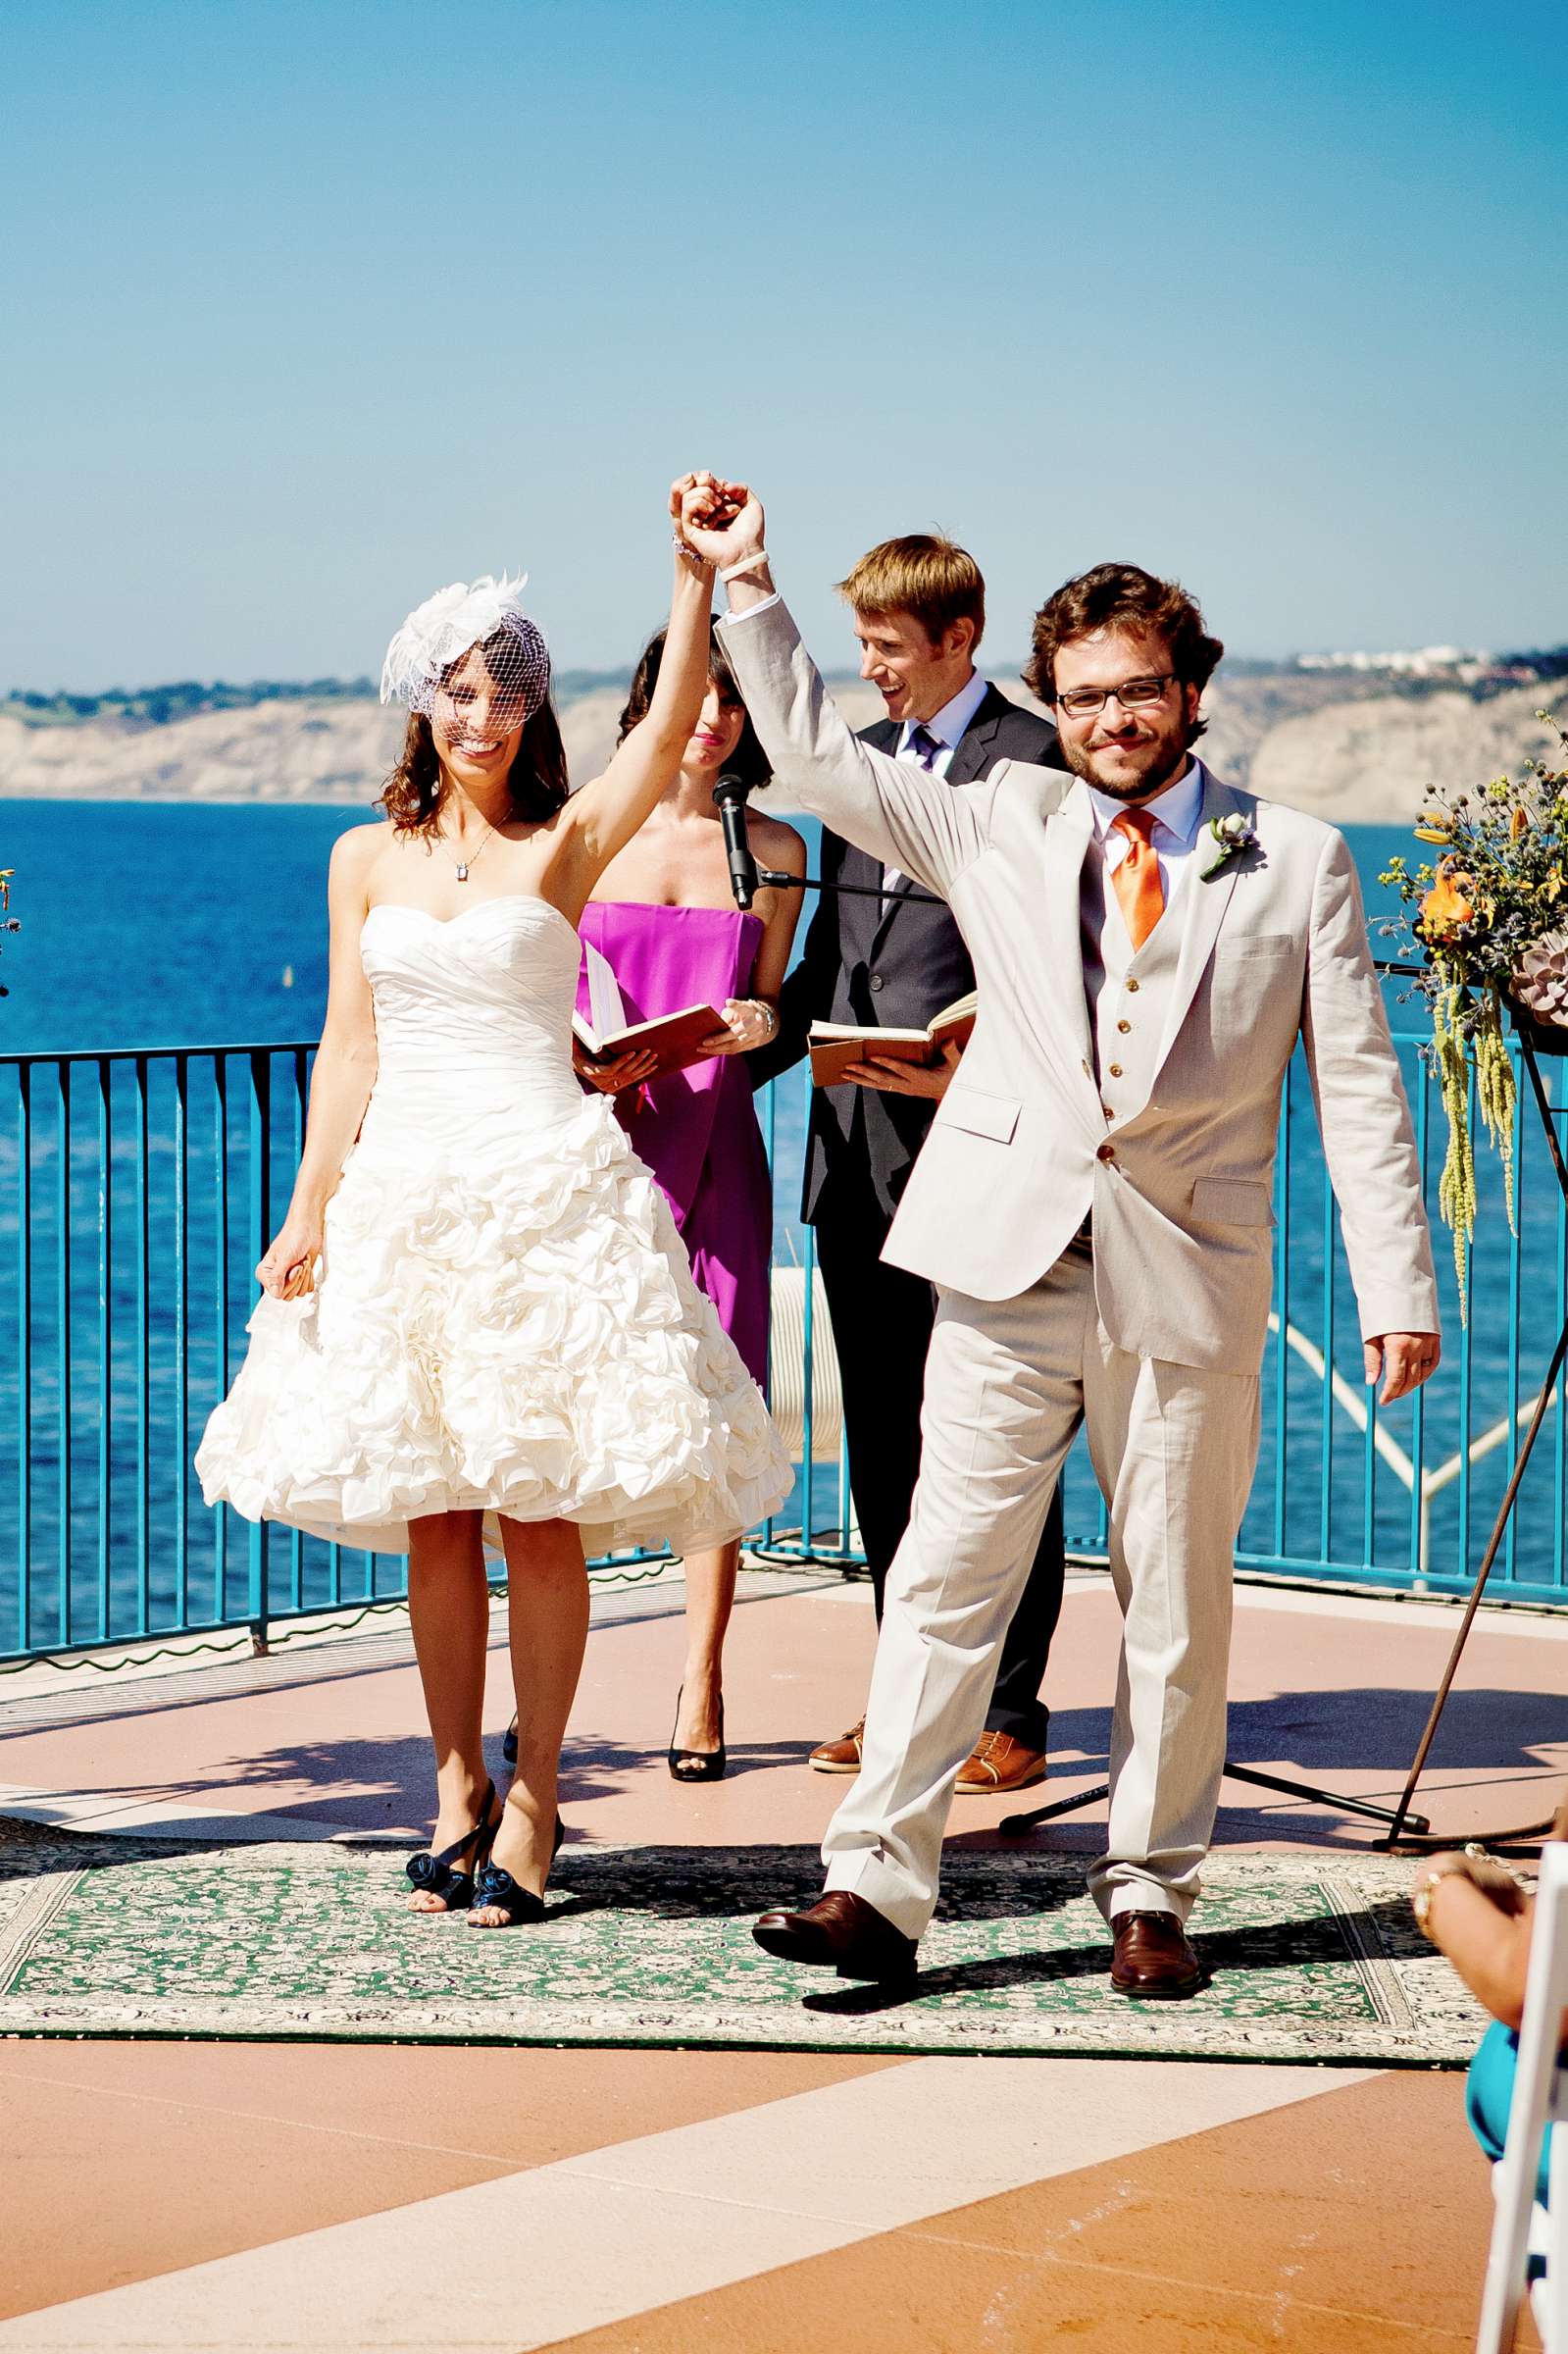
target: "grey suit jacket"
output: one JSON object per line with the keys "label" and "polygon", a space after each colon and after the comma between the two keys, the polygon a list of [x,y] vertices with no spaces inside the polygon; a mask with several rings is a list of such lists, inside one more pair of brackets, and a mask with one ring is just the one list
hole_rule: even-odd
{"label": "grey suit jacket", "polygon": [[988,1301],[1017,1297],[1047,1271],[1092,1209],[1097,1309],[1112,1344],[1143,1356],[1250,1376],[1261,1362],[1271,1293],[1274,1162],[1284,1072],[1299,1039],[1305,1048],[1364,1335],[1438,1328],[1436,1285],[1411,1120],[1371,958],[1355,871],[1343,836],[1315,818],[1208,781],[1202,821],[1239,810],[1255,829],[1259,844],[1209,880],[1190,870],[1167,919],[1181,929],[1138,1003],[1144,1047],[1108,1115],[1094,1072],[1081,950],[1081,873],[1093,823],[1087,789],[1055,772],[1006,761],[984,783],[956,788],[869,748],[848,731],[781,602],[727,622],[724,644],[776,777],[836,833],[948,898],[974,961],[980,999],[978,1025],[905,1192],[884,1256],[949,1289]]}

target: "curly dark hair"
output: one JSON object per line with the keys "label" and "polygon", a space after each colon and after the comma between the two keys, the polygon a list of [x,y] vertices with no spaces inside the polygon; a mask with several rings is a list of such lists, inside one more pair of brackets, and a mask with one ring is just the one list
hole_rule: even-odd
{"label": "curly dark hair", "polygon": [[[633,675],[619,724],[618,744],[624,742],[631,732],[647,715],[662,659],[668,631],[661,629],[648,642]],[[726,773],[740,776],[748,791],[765,783],[773,771],[747,714],[734,748],[726,765]],[[726,696],[745,707],[716,624],[710,625],[709,675]]]}
{"label": "curly dark hair", "polygon": [[[433,834],[449,791],[440,763],[430,719],[421,712],[410,713],[402,753],[374,805],[384,809],[396,832],[404,834]],[[564,805],[569,792],[566,754],[557,717],[547,690],[543,701],[526,722],[508,779],[514,819],[529,822],[545,821]],[[481,642],[481,652],[503,651],[509,642],[507,632],[498,631]],[[442,673],[441,684],[469,658],[467,653]]]}
{"label": "curly dark hair", "polygon": [[[1200,606],[1177,582],[1162,580],[1132,564],[1104,563],[1063,585],[1042,605],[1035,617],[1032,657],[1023,674],[1026,685],[1047,704],[1055,701],[1054,660],[1063,644],[1120,625],[1160,637],[1167,647],[1171,669],[1178,681],[1203,691],[1224,653],[1223,642],[1205,634]],[[1189,742],[1202,734],[1207,724],[1199,719],[1190,727]]]}

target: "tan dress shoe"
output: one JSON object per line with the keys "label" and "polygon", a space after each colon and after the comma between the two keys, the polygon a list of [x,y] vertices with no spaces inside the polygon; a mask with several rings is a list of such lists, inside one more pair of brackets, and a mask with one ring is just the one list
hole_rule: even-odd
{"label": "tan dress shoe", "polygon": [[797,1914],[776,1909],[761,1916],[753,1926],[753,1938],[767,1953],[804,1966],[835,1968],[840,1976],[877,1981],[895,1981],[914,1976],[918,1945],[868,1902],[851,1891],[830,1890],[815,1904]]}
{"label": "tan dress shoe", "polygon": [[863,1715],[853,1727],[838,1739],[819,1745],[810,1753],[808,1762],[812,1768],[821,1772],[836,1774],[857,1774],[861,1765],[865,1719]]}
{"label": "tan dress shoe", "polygon": [[1209,1975],[1190,1943],[1178,1917],[1166,1911],[1122,1913],[1112,1922],[1113,1947],[1112,1989],[1133,1999],[1184,2000],[1209,1984]]}
{"label": "tan dress shoe", "polygon": [[1031,1748],[1003,1730],[986,1730],[960,1770],[955,1787],[959,1794],[980,1795],[1016,1792],[1044,1780],[1047,1768],[1046,1752]]}

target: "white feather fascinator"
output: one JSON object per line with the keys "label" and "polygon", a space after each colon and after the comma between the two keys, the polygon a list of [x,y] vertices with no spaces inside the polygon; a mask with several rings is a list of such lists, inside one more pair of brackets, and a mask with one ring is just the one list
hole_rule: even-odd
{"label": "white feather fascinator", "polygon": [[503,576],[448,585],[425,600],[407,617],[387,647],[380,683],[381,702],[400,700],[413,710],[430,716],[455,691],[455,673],[471,669],[465,658],[477,647],[483,648],[483,665],[494,698],[526,722],[543,703],[548,691],[550,666],[544,635],[524,610],[520,597],[529,576]]}

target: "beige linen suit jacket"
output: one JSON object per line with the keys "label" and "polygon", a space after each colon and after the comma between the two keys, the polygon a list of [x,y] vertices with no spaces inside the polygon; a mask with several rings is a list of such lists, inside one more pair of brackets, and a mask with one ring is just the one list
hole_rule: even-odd
{"label": "beige linen suit jacket", "polygon": [[1299,1038],[1305,1049],[1364,1336],[1439,1329],[1436,1284],[1410,1115],[1369,949],[1357,879],[1343,836],[1312,816],[1207,782],[1201,821],[1240,811],[1258,844],[1206,879],[1203,837],[1168,915],[1129,966],[1131,996],[1100,1007],[1115,1028],[1121,1079],[1096,1081],[1081,942],[1081,874],[1093,824],[1087,788],[1055,771],[1003,762],[985,783],[955,788],[861,743],[841,720],[781,601],[728,621],[724,643],[778,782],[835,832],[948,900],[976,964],[980,1010],[976,1029],[903,1197],[884,1257],[945,1287],[990,1302],[1019,1297],[1051,1267],[1091,1209],[1097,1312],[1112,1345],[1144,1356],[1250,1376],[1261,1363],[1272,1287],[1273,1174],[1284,1073]]}

